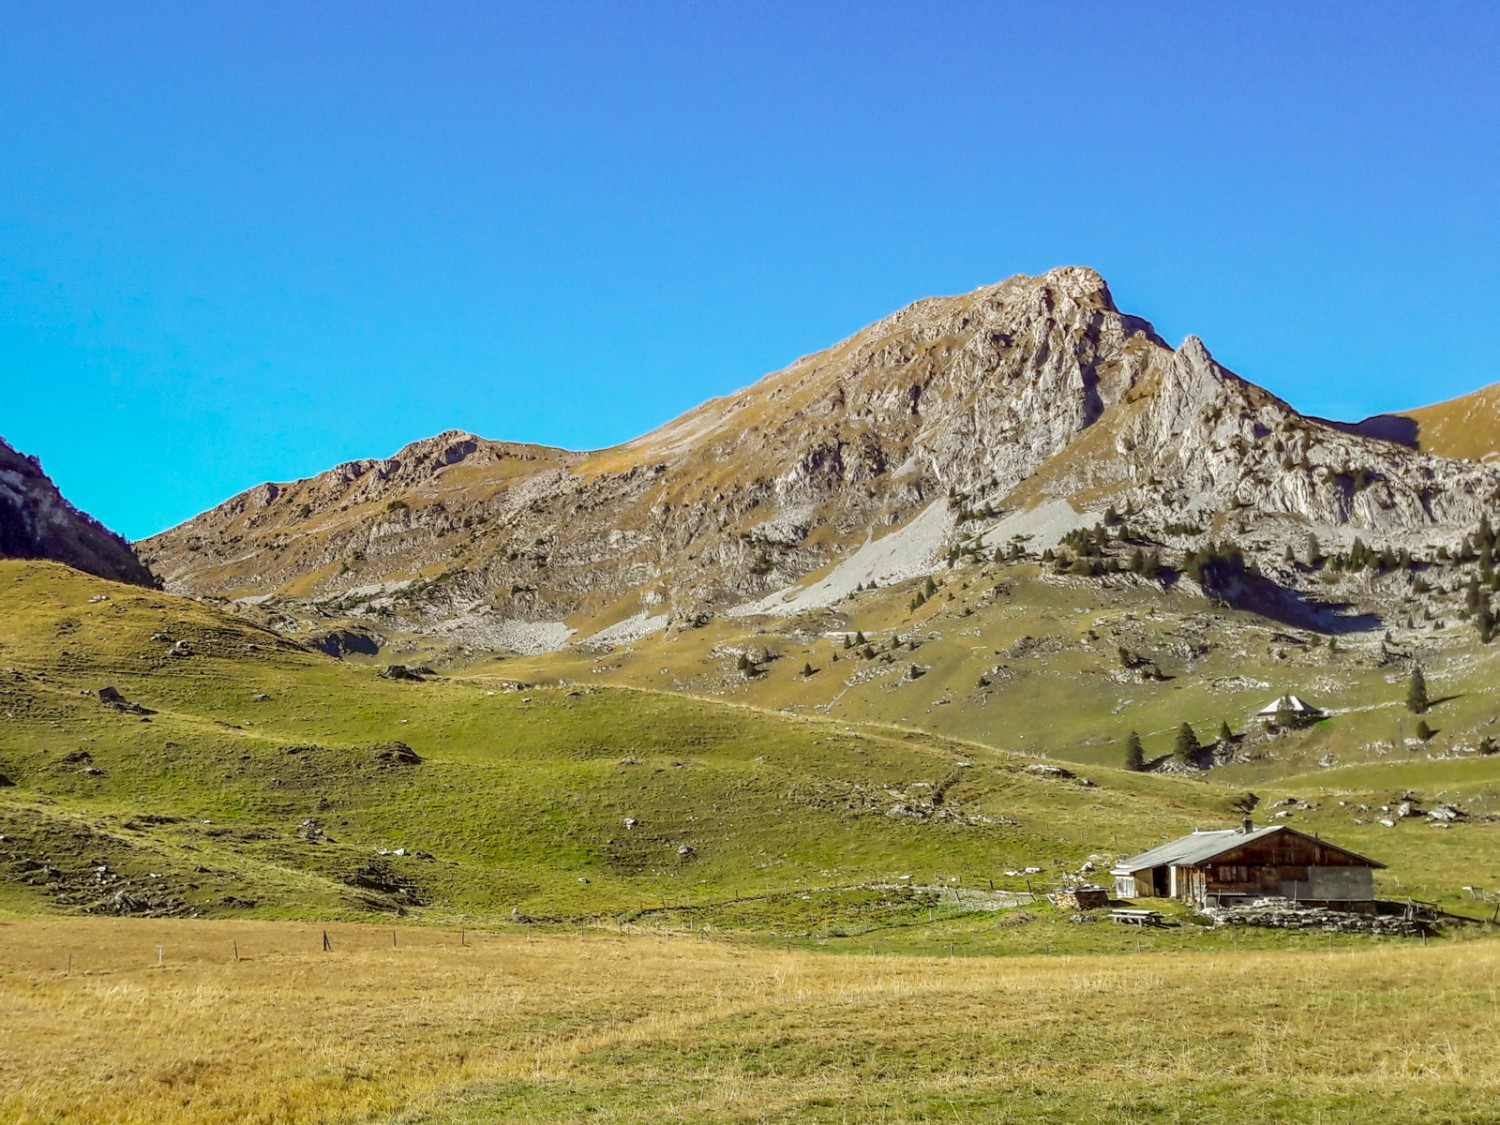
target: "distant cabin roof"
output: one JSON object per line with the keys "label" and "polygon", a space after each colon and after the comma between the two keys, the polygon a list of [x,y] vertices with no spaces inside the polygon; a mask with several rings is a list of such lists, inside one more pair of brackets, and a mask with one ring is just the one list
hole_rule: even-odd
{"label": "distant cabin roof", "polygon": [[[1194,867],[1224,853],[1280,832],[1284,832],[1313,839],[1285,825],[1274,825],[1248,831],[1237,828],[1196,832],[1122,861],[1112,869],[1112,874],[1132,874],[1137,871],[1163,866]],[[1347,854],[1379,869],[1386,865],[1320,839],[1316,839],[1317,844]]]}
{"label": "distant cabin roof", "polygon": [[1311,706],[1296,695],[1288,694],[1280,697],[1261,710],[1257,715],[1261,716],[1270,717],[1288,710],[1295,713],[1310,713],[1317,712],[1318,708]]}

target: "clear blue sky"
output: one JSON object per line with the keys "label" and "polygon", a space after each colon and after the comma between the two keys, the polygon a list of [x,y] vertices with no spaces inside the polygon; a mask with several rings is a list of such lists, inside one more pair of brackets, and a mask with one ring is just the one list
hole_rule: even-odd
{"label": "clear blue sky", "polygon": [[1500,4],[927,3],[646,4],[0,3],[0,434],[42,461],[74,501],[133,538],[151,534],[264,479],[293,479],[448,428],[583,448],[614,444],[834,341],[911,300],[1075,262],[1101,270],[1123,308],[1150,318],[1172,343],[1195,331],[1226,364],[1313,412],[1349,417],[1446,398],[1500,378]]}

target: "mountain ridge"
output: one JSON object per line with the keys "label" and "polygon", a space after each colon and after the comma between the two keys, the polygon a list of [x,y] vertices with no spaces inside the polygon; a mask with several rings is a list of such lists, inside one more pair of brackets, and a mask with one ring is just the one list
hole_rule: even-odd
{"label": "mountain ridge", "polygon": [[[1314,419],[1218,364],[1196,335],[1171,350],[1145,319],[1121,312],[1097,271],[1063,266],[1038,277],[1017,276],[967,294],[920,300],[730,395],[711,400],[633,441],[590,453],[487,440],[456,430],[409,444],[389,459],[350,462],[299,482],[261,485],[141,545],[171,589],[192,594],[337,607],[473,644],[508,647],[518,628],[543,648],[642,618],[654,628],[688,624],[789,590],[898,528],[931,526],[901,574],[935,570],[953,551],[993,551],[1017,534],[1038,551],[1115,509],[1146,530],[1202,520],[1213,533],[1229,525],[1252,558],[1275,558],[1311,533],[1349,543],[1360,533],[1408,546],[1435,536],[1455,541],[1500,494],[1500,471],[1427,454]],[[1028,522],[1028,514],[1046,509],[1063,518]]]}

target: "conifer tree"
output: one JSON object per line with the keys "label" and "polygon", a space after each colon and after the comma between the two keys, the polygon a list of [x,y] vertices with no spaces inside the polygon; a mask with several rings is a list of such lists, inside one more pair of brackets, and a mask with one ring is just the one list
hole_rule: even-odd
{"label": "conifer tree", "polygon": [[1413,671],[1409,681],[1406,704],[1410,711],[1419,715],[1425,713],[1429,706],[1429,702],[1426,682],[1421,667],[1416,667]]}
{"label": "conifer tree", "polygon": [[1139,773],[1145,769],[1145,760],[1143,744],[1137,732],[1132,730],[1129,734],[1127,741],[1125,760],[1125,769]]}
{"label": "conifer tree", "polygon": [[1190,723],[1184,722],[1180,727],[1175,741],[1174,750],[1176,757],[1185,764],[1189,764],[1201,749],[1201,745]]}
{"label": "conifer tree", "polygon": [[1227,745],[1233,741],[1234,737],[1233,733],[1227,721],[1222,721],[1218,737],[1219,744]]}

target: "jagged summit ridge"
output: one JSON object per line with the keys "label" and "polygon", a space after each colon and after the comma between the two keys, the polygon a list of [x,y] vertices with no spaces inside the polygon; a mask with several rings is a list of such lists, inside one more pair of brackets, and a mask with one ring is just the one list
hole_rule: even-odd
{"label": "jagged summit ridge", "polygon": [[1113,506],[1147,528],[1200,517],[1210,525],[1232,512],[1236,531],[1252,549],[1281,552],[1290,537],[1307,533],[1421,536],[1471,525],[1500,490],[1495,470],[1427,456],[1299,415],[1289,404],[1220,366],[1196,336],[1172,350],[1145,320],[1121,312],[1098,272],[1065,266],[1037,277],[1017,276],[967,294],[916,301],[838,343],[619,447],[589,453],[490,441],[456,430],[414,443],[384,460],[354,461],[304,481],[262,486],[149,541],[144,550],[171,587],[185,592],[314,600],[373,598],[374,610],[407,614],[413,627],[484,641],[493,622],[546,623],[553,639],[643,615],[654,621],[691,620],[773,595],[897,527],[920,526],[930,566],[959,538],[999,534],[963,526],[962,513],[985,510],[1009,517],[1046,505],[1075,514],[1027,533],[1055,536]]}

